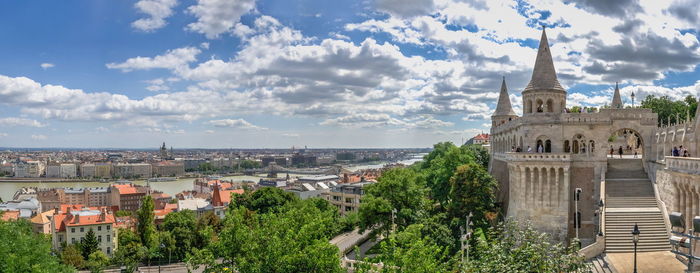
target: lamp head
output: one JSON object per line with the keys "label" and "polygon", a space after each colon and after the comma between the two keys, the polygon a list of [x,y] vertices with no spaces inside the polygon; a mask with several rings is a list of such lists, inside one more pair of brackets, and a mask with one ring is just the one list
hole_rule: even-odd
{"label": "lamp head", "polygon": [[637,224],[635,223],[633,230],[631,233],[633,237],[633,242],[636,243],[639,241],[640,230],[639,229]]}

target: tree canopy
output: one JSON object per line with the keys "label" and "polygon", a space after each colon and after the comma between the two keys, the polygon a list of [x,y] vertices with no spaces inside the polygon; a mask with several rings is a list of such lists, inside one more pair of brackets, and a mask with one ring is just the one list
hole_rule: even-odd
{"label": "tree canopy", "polygon": [[657,97],[653,95],[648,95],[641,103],[641,107],[651,109],[653,112],[658,114],[658,119],[659,125],[668,123],[669,119],[671,123],[678,123],[677,116],[682,121],[686,120],[688,113],[692,119],[694,117],[698,106],[697,98],[690,95],[686,96],[683,100],[674,101],[668,96]]}
{"label": "tree canopy", "polygon": [[29,222],[25,220],[11,221],[4,221],[0,220],[0,272],[30,272],[34,273],[47,272],[74,272],[75,269],[67,265],[61,264],[58,257],[52,255],[50,239],[43,235],[34,233]]}

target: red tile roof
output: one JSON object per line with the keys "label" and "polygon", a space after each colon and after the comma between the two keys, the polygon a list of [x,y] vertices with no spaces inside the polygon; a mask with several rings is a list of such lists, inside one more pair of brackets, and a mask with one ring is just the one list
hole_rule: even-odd
{"label": "red tile roof", "polygon": [[17,220],[19,219],[20,211],[5,211],[3,212],[2,213],[2,217],[0,217],[0,220],[4,221]]}
{"label": "red tile roof", "polygon": [[474,137],[475,140],[488,140],[489,138],[489,134],[485,133],[481,134],[479,134]]}

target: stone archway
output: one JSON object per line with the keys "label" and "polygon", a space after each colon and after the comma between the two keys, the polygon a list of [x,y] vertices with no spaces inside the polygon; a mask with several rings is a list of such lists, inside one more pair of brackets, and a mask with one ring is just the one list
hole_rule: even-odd
{"label": "stone archway", "polygon": [[645,140],[640,132],[631,128],[619,128],[610,133],[607,143],[607,154],[609,158],[611,155],[611,148],[612,150],[613,157],[618,157],[619,155],[620,148],[622,148],[622,153],[623,157],[644,158],[645,152],[647,152],[645,148]]}

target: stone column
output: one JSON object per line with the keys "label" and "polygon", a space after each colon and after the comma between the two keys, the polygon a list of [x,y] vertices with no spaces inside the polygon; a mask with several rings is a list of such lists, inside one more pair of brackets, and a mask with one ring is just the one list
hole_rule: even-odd
{"label": "stone column", "polygon": [[538,193],[536,194],[537,198],[537,206],[541,208],[544,204],[543,203],[543,198],[545,193],[544,188],[544,168],[538,168]]}
{"label": "stone column", "polygon": [[554,169],[554,178],[555,176],[554,183],[554,203],[556,207],[560,206],[560,202],[561,198],[560,194],[561,194],[560,184],[559,177],[559,169],[560,168],[556,167]]}
{"label": "stone column", "polygon": [[539,189],[534,188],[537,184],[537,177],[535,176],[535,172],[536,168],[535,168],[530,167],[530,186],[531,190],[530,195],[528,198],[530,206],[535,206],[536,204],[536,198],[537,192]]}
{"label": "stone column", "polygon": [[520,182],[520,190],[518,202],[522,205],[525,201],[527,185],[526,184],[526,174],[525,170],[526,168],[522,166],[518,166],[520,172],[519,174]]}

